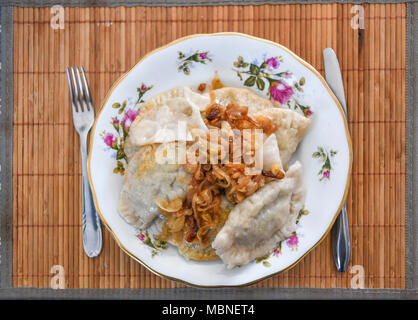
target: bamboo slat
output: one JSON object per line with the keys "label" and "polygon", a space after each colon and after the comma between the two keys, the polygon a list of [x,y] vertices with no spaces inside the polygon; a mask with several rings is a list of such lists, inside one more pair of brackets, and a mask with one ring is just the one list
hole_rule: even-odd
{"label": "bamboo slat", "polygon": [[[366,288],[405,288],[405,228],[406,62],[406,4],[364,4],[365,28],[354,30],[350,24],[353,17],[351,4],[307,5],[219,6],[197,7],[65,8],[64,29],[53,29],[50,24],[52,16],[50,8],[14,8],[14,73],[13,220],[13,287],[50,287],[53,265],[63,265],[65,272],[65,288],[175,288],[183,285],[156,277],[122,252],[105,229],[103,235],[103,252],[98,259],[87,259],[82,248],[80,191],[81,173],[78,136],[73,129],[69,95],[64,68],[69,65],[84,65],[97,109],[113,82],[147,52],[180,37],[195,33],[230,31],[242,32],[276,41],[288,47],[323,73],[322,50],[326,47],[334,48],[340,60],[346,93],[349,125],[353,139],[354,163],[347,203],[352,236],[352,257],[350,265],[364,267],[364,284]],[[354,274],[336,272],[331,252],[331,237],[327,238],[295,267],[287,272],[254,285],[258,287],[313,287],[318,288],[351,287]]]}

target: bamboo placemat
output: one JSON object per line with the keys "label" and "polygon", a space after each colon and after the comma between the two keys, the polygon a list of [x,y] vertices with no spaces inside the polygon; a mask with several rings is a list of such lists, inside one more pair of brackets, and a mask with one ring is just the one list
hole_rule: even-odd
{"label": "bamboo placemat", "polygon": [[[347,201],[352,235],[352,257],[350,266],[359,265],[364,267],[365,288],[405,288],[405,206],[406,76],[406,4],[365,5],[365,29],[353,30],[350,25],[352,5],[346,4],[310,5],[215,6],[201,7],[65,8],[64,29],[51,29],[51,8],[14,8],[14,30],[13,209],[13,287],[50,287],[53,265],[63,265],[66,288],[170,288],[183,286],[154,275],[123,253],[107,231],[103,230],[103,252],[98,259],[87,259],[82,249],[80,188],[81,180],[78,137],[73,128],[65,68],[69,65],[84,65],[97,110],[113,82],[147,52],[177,38],[191,34],[224,31],[238,31],[275,41],[288,47],[323,73],[322,49],[333,46],[339,57],[345,84],[350,127],[354,151],[352,182]],[[353,274],[336,272],[331,252],[331,237],[327,238],[293,269],[255,285],[259,287],[312,287],[316,288],[351,287]]]}

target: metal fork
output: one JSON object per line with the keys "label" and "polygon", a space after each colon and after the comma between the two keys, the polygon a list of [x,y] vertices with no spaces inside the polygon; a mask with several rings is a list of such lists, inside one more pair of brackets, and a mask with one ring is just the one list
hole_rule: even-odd
{"label": "metal fork", "polygon": [[93,258],[100,254],[102,247],[102,233],[99,218],[94,205],[92,194],[88,180],[87,167],[87,138],[94,121],[94,111],[91,96],[83,66],[81,72],[83,79],[83,83],[80,74],[80,69],[76,67],[76,75],[72,66],[70,70],[67,66],[67,75],[69,84],[72,107],[73,122],[75,129],[79,135],[80,139],[82,170],[82,221],[83,243],[84,250],[87,256]]}

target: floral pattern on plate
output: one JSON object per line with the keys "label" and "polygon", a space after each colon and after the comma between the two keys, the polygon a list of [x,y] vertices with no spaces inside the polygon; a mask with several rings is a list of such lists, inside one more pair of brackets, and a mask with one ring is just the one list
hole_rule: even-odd
{"label": "floral pattern on plate", "polygon": [[280,66],[284,61],[282,56],[268,57],[264,55],[261,63],[256,59],[251,62],[246,62],[242,56],[239,56],[233,64],[234,68],[233,69],[241,81],[244,81],[244,85],[248,87],[254,87],[263,92],[267,86],[267,96],[283,105],[286,105],[292,109],[301,111],[305,117],[310,117],[313,113],[310,106],[302,104],[296,97],[297,92],[303,93],[303,87],[307,81],[302,76],[298,81],[294,81],[293,84],[289,84],[293,75],[289,70],[283,71],[278,70]]}
{"label": "floral pattern on plate", "polygon": [[337,151],[332,149],[329,151],[324,147],[318,147],[318,150],[312,154],[312,157],[315,158],[319,159],[323,163],[321,168],[319,172],[318,171],[319,180],[321,181],[326,180],[330,180],[331,171],[333,170],[332,162],[332,158],[334,158],[337,153]]}
{"label": "floral pattern on plate", "polygon": [[164,241],[157,240],[150,237],[148,231],[139,230],[139,232],[137,236],[140,241],[145,245],[151,248],[152,249],[151,253],[152,257],[153,257],[157,255],[162,252],[162,251],[167,249],[167,243]]}
{"label": "floral pattern on plate", "polygon": [[127,162],[127,158],[124,149],[124,143],[129,131],[130,126],[138,114],[138,110],[140,106],[144,101],[142,98],[153,86],[149,86],[142,84],[138,89],[137,87],[138,96],[137,100],[129,98],[121,103],[117,102],[112,104],[112,108],[117,110],[116,116],[112,117],[110,122],[113,128],[113,132],[104,131],[100,134],[103,139],[103,141],[108,148],[115,151],[116,166],[113,170],[113,173],[123,175],[125,171],[125,165]]}
{"label": "floral pattern on plate", "polygon": [[185,75],[189,75],[191,70],[190,70],[192,66],[193,68],[194,63],[198,63],[205,64],[208,62],[212,62],[212,58],[210,56],[209,51],[197,50],[193,51],[187,54],[181,51],[178,52],[178,70],[179,72],[183,72]]}

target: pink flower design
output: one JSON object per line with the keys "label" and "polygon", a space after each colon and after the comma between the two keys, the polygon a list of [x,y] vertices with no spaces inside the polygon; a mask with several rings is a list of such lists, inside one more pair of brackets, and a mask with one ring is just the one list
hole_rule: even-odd
{"label": "pink flower design", "polygon": [[329,170],[325,170],[323,173],[323,177],[325,178],[329,178],[330,176],[330,171]]}
{"label": "pink flower design", "polygon": [[138,236],[139,240],[142,241],[145,239],[145,235],[142,233],[141,232]]}
{"label": "pink flower design", "polygon": [[116,145],[117,139],[112,133],[106,133],[105,138],[104,136],[104,141],[106,145],[110,147],[114,146],[115,143]]}
{"label": "pink flower design", "polygon": [[305,111],[305,115],[309,117],[310,116],[312,115],[312,111],[310,109],[306,109]]}
{"label": "pink flower design", "polygon": [[290,98],[294,93],[293,89],[285,83],[283,82],[274,82],[270,89],[270,94],[273,99],[281,103],[281,104],[285,104]]}
{"label": "pink flower design", "polygon": [[144,84],[143,83],[140,89],[142,91],[143,91],[147,90],[147,86]]}
{"label": "pink flower design", "polygon": [[275,249],[273,253],[276,257],[277,256],[281,253],[279,249]]}
{"label": "pink flower design", "polygon": [[279,66],[279,62],[277,58],[276,57],[272,57],[266,60],[266,65],[271,69],[277,69]]}
{"label": "pink flower design", "polygon": [[129,128],[127,127],[134,121],[138,114],[138,111],[131,109],[129,110],[127,110],[122,120],[122,122],[125,128]]}
{"label": "pink flower design", "polygon": [[299,241],[298,240],[298,236],[295,234],[291,236],[286,242],[287,245],[291,248],[293,248],[297,246]]}
{"label": "pink flower design", "polygon": [[204,53],[200,53],[199,56],[202,60],[205,60],[207,57],[207,53],[203,52]]}
{"label": "pink flower design", "polygon": [[115,125],[119,124],[119,120],[115,117],[114,119],[113,117],[112,124]]}

